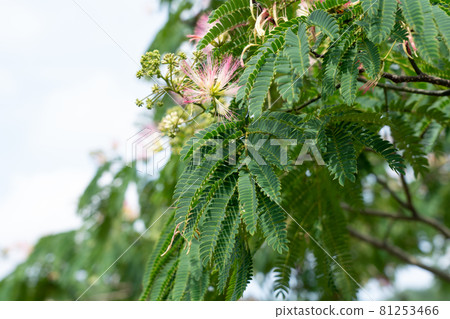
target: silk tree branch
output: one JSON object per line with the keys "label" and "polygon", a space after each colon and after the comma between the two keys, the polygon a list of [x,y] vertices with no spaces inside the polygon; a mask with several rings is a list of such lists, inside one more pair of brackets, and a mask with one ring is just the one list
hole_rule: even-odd
{"label": "silk tree branch", "polygon": [[410,76],[398,75],[387,73],[383,73],[382,76],[383,77],[388,79],[395,83],[412,82],[424,82],[442,86],[449,87],[450,87],[450,80],[445,79],[437,77],[423,73],[421,73],[415,76]]}
{"label": "silk tree branch", "polygon": [[315,102],[321,98],[321,94],[318,94],[317,96],[307,101],[306,101],[300,105],[293,108],[287,111],[288,112],[296,112],[302,109]]}
{"label": "silk tree branch", "polygon": [[404,201],[388,186],[387,182],[386,182],[378,177],[379,176],[376,176],[376,180],[383,188],[389,192],[392,197],[396,201],[404,208],[411,211],[411,207],[408,203]]}
{"label": "silk tree branch", "polygon": [[429,225],[442,234],[446,239],[450,239],[450,229],[435,219],[418,215],[416,216],[409,216],[391,213],[386,212],[367,208],[359,210],[360,209],[354,209],[344,203],[340,205],[344,209],[351,212],[358,212],[365,215],[370,216],[385,218],[396,220],[400,220],[413,222],[417,222]]}
{"label": "silk tree branch", "polygon": [[400,173],[400,177],[402,185],[403,188],[406,196],[407,202],[406,202],[410,210],[414,217],[418,217],[419,214],[418,213],[414,205],[413,206],[412,197],[409,188],[408,184],[406,182],[404,175],[401,175]]}
{"label": "silk tree branch", "polygon": [[423,74],[423,73],[412,58],[408,56],[408,59],[410,63],[417,75],[419,75]]}
{"label": "silk tree branch", "polygon": [[444,235],[448,240],[450,237],[450,230],[444,225],[437,220],[432,218],[425,217],[420,214],[419,213],[414,205],[412,200],[412,196],[407,183],[402,174],[400,178],[406,197],[406,201],[402,200],[389,186],[386,182],[382,180],[377,176],[376,181],[391,194],[392,197],[404,208],[410,211],[413,217],[407,218],[401,218],[407,220],[413,220],[427,224],[433,227]]}
{"label": "silk tree branch", "polygon": [[450,274],[440,269],[435,268],[430,266],[423,263],[414,256],[407,253],[398,247],[368,235],[360,233],[351,227],[347,227],[350,235],[362,241],[370,244],[375,247],[383,250],[403,261],[408,264],[416,266],[429,271],[445,281],[450,282]]}
{"label": "silk tree branch", "polygon": [[[418,94],[434,96],[450,96],[450,89],[446,90],[429,90],[419,89],[407,87],[403,87],[390,84],[379,83],[378,82],[376,86],[383,88],[399,91],[404,92]],[[358,81],[363,82],[368,82],[368,80],[364,78],[360,77],[358,77]]]}
{"label": "silk tree branch", "polygon": [[[450,88],[450,79],[445,79],[424,73],[422,72],[413,59],[409,58],[409,60],[413,68],[417,75],[416,76],[412,76],[398,75],[385,72],[380,76],[390,80],[395,83],[424,82],[442,86],[448,87]],[[311,54],[316,58],[322,58],[324,56],[312,50],[310,50]],[[417,92],[410,92],[413,93],[419,93]],[[424,94],[423,92],[418,94]],[[426,90],[421,90],[424,91]]]}

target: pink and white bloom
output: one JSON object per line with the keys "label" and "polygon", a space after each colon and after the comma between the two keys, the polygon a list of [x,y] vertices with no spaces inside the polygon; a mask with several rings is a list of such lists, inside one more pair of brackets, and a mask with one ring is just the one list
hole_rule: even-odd
{"label": "pink and white bloom", "polygon": [[220,64],[212,59],[211,54],[208,54],[206,63],[201,64],[199,68],[192,68],[185,60],[182,65],[181,69],[191,81],[191,82],[184,91],[184,95],[185,103],[213,104],[216,108],[216,112],[220,115],[228,119],[232,118],[232,113],[228,106],[220,101],[232,97],[237,93],[239,86],[231,80],[236,76],[236,71],[239,67],[239,61],[230,56],[225,56]]}
{"label": "pink and white bloom", "polygon": [[[209,18],[209,14],[202,14],[198,19],[196,23],[196,25],[194,29],[194,34],[188,35],[187,36],[190,40],[191,41],[195,41],[193,42],[198,43],[208,32],[217,22],[217,21],[212,23],[208,23]],[[208,53],[212,51],[213,47],[210,43],[201,51]]]}
{"label": "pink and white bloom", "polygon": [[197,42],[201,40],[207,33],[217,22],[213,22],[212,24],[208,23],[209,18],[209,14],[202,14],[198,19],[196,23],[196,25],[194,29],[194,34],[186,36],[191,39],[189,40]]}
{"label": "pink and white bloom", "polygon": [[257,36],[261,37],[265,35],[264,25],[271,19],[269,11],[265,8],[264,8],[260,15],[257,18],[255,24],[255,29]]}
{"label": "pink and white bloom", "polygon": [[408,34],[407,36],[407,40],[404,40],[403,43],[403,48],[408,57],[413,58],[412,56],[413,54],[417,56],[417,52],[416,54],[417,49],[412,33],[409,27],[407,27]]}

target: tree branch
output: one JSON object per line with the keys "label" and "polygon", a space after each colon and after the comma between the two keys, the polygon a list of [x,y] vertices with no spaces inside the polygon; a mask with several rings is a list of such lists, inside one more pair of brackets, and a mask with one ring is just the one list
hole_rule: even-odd
{"label": "tree branch", "polygon": [[387,182],[386,182],[382,180],[377,176],[376,175],[376,180],[383,188],[387,190],[394,199],[395,200],[404,208],[411,211],[411,208],[409,204],[408,206],[408,203],[404,201],[388,186]]}
{"label": "tree branch", "polygon": [[296,112],[302,109],[315,102],[321,98],[321,94],[319,94],[319,95],[305,102],[298,106],[287,111],[288,112]]}
{"label": "tree branch", "polygon": [[387,252],[401,260],[409,264],[414,265],[421,268],[429,271],[445,281],[450,282],[450,274],[444,271],[427,265],[423,263],[414,256],[407,253],[398,247],[382,241],[368,235],[362,234],[350,227],[348,229],[350,235],[373,246],[383,250]]}
{"label": "tree branch", "polygon": [[446,239],[450,239],[450,229],[448,228],[437,220],[432,218],[420,216],[421,215],[413,216],[408,216],[380,211],[378,210],[366,208],[360,210],[358,209],[354,209],[344,203],[340,205],[344,209],[351,212],[358,212],[365,215],[384,218],[387,218],[395,220],[401,220],[414,222],[418,222],[426,224],[432,227],[441,233]]}
{"label": "tree branch", "polygon": [[[389,84],[379,83],[378,82],[376,86],[383,88],[410,93],[426,95],[435,96],[450,96],[450,89],[446,90],[429,90],[419,89],[407,87],[402,87]],[[360,77],[359,76],[358,81],[366,83],[368,80],[364,78]]]}
{"label": "tree branch", "polygon": [[314,55],[315,58],[322,58],[325,56],[322,54],[320,54],[315,51],[311,49],[310,48],[310,52]]}
{"label": "tree branch", "polygon": [[408,59],[410,63],[417,75],[422,75],[423,73],[412,58],[410,57],[408,57]]}
{"label": "tree branch", "polygon": [[[415,62],[412,58],[408,57],[409,61],[417,75],[415,76],[410,76],[398,75],[384,72],[381,76],[390,80],[395,83],[414,82],[424,82],[442,86],[449,87],[450,89],[450,80],[441,78],[431,75],[422,72]],[[324,54],[319,54],[313,50],[310,50],[311,54],[312,54],[317,58],[323,58]],[[412,92],[410,93],[426,94],[424,93],[420,93],[418,92]],[[432,93],[427,95],[433,95]],[[423,91],[427,90],[420,90]]]}
{"label": "tree branch", "polygon": [[409,187],[406,182],[405,177],[402,175],[400,175],[401,182],[407,199],[407,204],[410,210],[414,217],[418,217],[418,213],[414,205],[413,206],[412,197],[409,188]]}
{"label": "tree branch", "polygon": [[449,87],[450,87],[450,80],[444,79],[423,73],[418,74],[420,75],[412,76],[408,76],[398,75],[387,73],[383,73],[382,76],[383,77],[388,79],[395,83],[412,82],[425,82],[433,84],[438,85]]}
{"label": "tree branch", "polygon": [[423,74],[423,73],[417,65],[412,57],[412,52],[408,41],[406,41],[406,45],[405,45],[407,52],[408,59],[410,63],[417,75],[419,75]]}

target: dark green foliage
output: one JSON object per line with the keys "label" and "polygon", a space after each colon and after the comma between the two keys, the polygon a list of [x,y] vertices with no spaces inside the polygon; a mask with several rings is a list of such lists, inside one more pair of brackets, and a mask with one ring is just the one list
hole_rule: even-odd
{"label": "dark green foliage", "polygon": [[319,27],[331,40],[335,40],[338,36],[339,28],[334,18],[331,16],[326,12],[322,10],[314,10],[308,18],[307,23]]}
{"label": "dark green foliage", "polygon": [[329,139],[327,146],[328,151],[326,155],[330,172],[334,175],[341,185],[344,185],[345,179],[355,182],[355,174],[357,173],[356,160],[356,153],[352,143],[351,136],[341,127],[334,127],[336,128],[331,128],[326,132]]}
{"label": "dark green foliage", "polygon": [[[369,39],[378,44],[386,40],[394,26],[395,20],[395,13],[397,6],[397,0],[380,0],[373,4],[371,8],[378,6],[378,14],[372,15],[369,21],[370,25],[370,30],[368,34]],[[369,9],[369,17],[371,11]]]}
{"label": "dark green foliage", "polygon": [[[79,202],[78,211],[86,223],[87,249],[81,253],[73,233],[44,238],[24,266],[0,284],[0,297],[18,283],[29,288],[26,270],[41,263],[38,283],[25,295],[30,299],[40,298],[39,287],[53,284],[47,279],[54,268],[73,277],[75,270],[63,261],[79,255],[89,274],[100,275],[137,236],[131,224],[122,218],[126,192],[132,184],[138,188],[141,219],[149,227],[163,215],[164,226],[143,235],[134,257],[117,264],[126,283],[133,283],[129,299],[136,299],[142,286],[141,300],[240,300],[253,274],[275,272],[274,290],[279,295],[289,299],[355,300],[359,289],[370,279],[394,277],[386,268],[394,269],[405,264],[380,249],[372,249],[349,235],[349,228],[399,247],[419,260],[439,255],[436,250],[425,253],[419,249],[419,242],[435,243],[436,231],[414,219],[413,204],[426,217],[449,226],[445,206],[450,198],[443,156],[449,149],[450,102],[446,98],[409,92],[443,91],[447,86],[424,81],[394,83],[385,75],[417,77],[424,73],[448,80],[450,30],[448,3],[424,0],[366,0],[350,3],[346,0],[315,1],[308,14],[297,17],[298,2],[263,0],[253,4],[253,18],[248,0],[215,1],[209,22],[214,24],[200,41],[197,49],[213,46],[212,55],[220,61],[226,54],[242,59],[244,66],[237,71],[239,89],[236,96],[223,98],[235,116],[229,120],[220,119],[200,130],[185,121],[182,128],[192,129],[181,138],[182,149],[179,156],[174,153],[161,174],[150,181],[122,162],[116,170],[114,161],[101,165]],[[181,1],[178,8],[170,10],[169,23],[175,24],[162,29],[153,46],[163,51],[175,49],[196,21],[181,21],[181,14],[191,7],[191,1]],[[71,300],[80,289],[78,283],[68,280],[54,290]],[[44,244],[59,254],[53,266],[43,261]],[[264,8],[268,15],[261,34],[255,30]],[[197,109],[208,112],[215,106],[206,103]],[[181,30],[166,43],[161,42],[174,30]],[[372,212],[401,215],[389,219]],[[113,182],[102,185],[101,180],[109,175]],[[413,172],[417,180],[410,181],[412,174],[400,179],[406,172]],[[110,287],[111,277],[104,280],[102,287]],[[85,260],[102,260],[86,267]],[[299,154],[309,155],[298,165]],[[64,251],[58,240],[68,242]],[[54,294],[49,293],[42,298],[52,298]]]}

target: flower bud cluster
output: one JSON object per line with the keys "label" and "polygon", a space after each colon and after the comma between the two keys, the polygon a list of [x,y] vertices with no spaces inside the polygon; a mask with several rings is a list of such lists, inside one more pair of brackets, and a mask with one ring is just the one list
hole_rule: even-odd
{"label": "flower bud cluster", "polygon": [[169,111],[159,124],[158,128],[163,134],[168,136],[171,137],[175,137],[177,133],[179,130],[179,126],[183,124],[185,121],[184,117],[183,112],[180,107],[176,107],[171,110],[169,110]]}
{"label": "flower bud cluster", "polygon": [[146,52],[141,58],[140,64],[141,62],[141,68],[142,69],[137,72],[137,78],[141,78],[145,76],[151,77],[155,76],[157,77],[161,77],[160,64],[161,66],[161,59],[160,54],[158,50],[155,50],[150,52]]}

